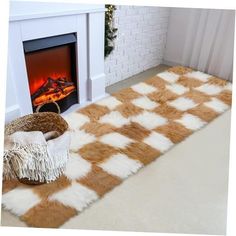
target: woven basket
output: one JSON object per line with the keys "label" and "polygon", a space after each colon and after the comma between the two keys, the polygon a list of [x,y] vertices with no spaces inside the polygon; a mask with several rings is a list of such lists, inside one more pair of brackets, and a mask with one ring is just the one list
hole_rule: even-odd
{"label": "woven basket", "polygon": [[[41,131],[44,133],[46,133],[50,131],[56,131],[61,135],[68,129],[68,125],[67,123],[60,115],[53,112],[44,112],[40,113],[36,113],[24,116],[17,119],[13,121],[5,126],[5,135],[10,135],[18,131]],[[19,179],[20,182],[27,184],[42,184],[42,182],[38,181],[30,180],[26,178]]]}

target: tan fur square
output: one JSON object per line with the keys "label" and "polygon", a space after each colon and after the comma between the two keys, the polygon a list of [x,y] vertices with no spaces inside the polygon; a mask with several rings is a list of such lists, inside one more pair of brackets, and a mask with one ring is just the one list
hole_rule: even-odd
{"label": "tan fur square", "polygon": [[229,82],[226,80],[224,80],[216,77],[212,77],[208,79],[208,84],[211,84],[219,86],[224,86]]}
{"label": "tan fur square", "polygon": [[106,134],[107,134],[114,131],[117,128],[109,124],[102,124],[98,122],[90,122],[85,124],[80,128],[86,131],[85,132],[93,134],[98,137],[99,136]]}
{"label": "tan fur square", "polygon": [[141,95],[133,90],[134,89],[128,88],[124,88],[126,89],[123,89],[120,91],[112,94],[112,96],[116,98],[122,102],[129,102],[129,101],[137,98],[141,96]]}
{"label": "tan fur square", "polygon": [[54,193],[61,190],[66,188],[71,185],[71,181],[68,179],[63,175],[62,175],[55,181],[49,183],[38,185],[33,186],[32,189],[32,190],[42,198],[47,198]]}
{"label": "tan fur square", "polygon": [[178,81],[178,83],[186,87],[191,88],[198,87],[202,85],[203,84],[205,83],[197,79],[191,78],[189,78],[185,76],[181,76]]}
{"label": "tan fur square", "polygon": [[161,153],[157,150],[146,144],[142,142],[134,142],[136,143],[132,143],[124,149],[121,150],[124,154],[133,159],[138,160],[144,164],[145,165],[149,164],[151,162],[161,155]]}
{"label": "tan fur square", "polygon": [[168,138],[174,143],[177,143],[181,141],[187,137],[192,133],[192,131],[186,128],[182,125],[178,123],[174,122],[171,122],[167,124],[156,128],[155,131],[162,134]]}
{"label": "tan fur square", "polygon": [[229,90],[224,90],[215,97],[221,100],[221,101],[230,106],[231,106],[232,100],[232,92]]}
{"label": "tan fur square", "polygon": [[169,106],[165,103],[162,104],[153,110],[153,112],[155,112],[160,115],[168,119],[174,120],[172,119],[178,119],[182,117],[183,113],[182,111],[176,109],[176,108]]}
{"label": "tan fur square", "polygon": [[149,79],[145,80],[145,84],[146,83],[150,85],[155,87],[160,90],[165,89],[165,85],[168,83],[159,77],[157,76],[155,76]]}
{"label": "tan fur square", "polygon": [[96,142],[91,143],[84,146],[79,150],[79,154],[85,159],[91,162],[92,163],[98,163],[103,161],[103,160],[108,158],[113,155],[117,153],[118,151],[117,149],[111,146],[96,141]]}
{"label": "tan fur square", "polygon": [[191,99],[196,103],[203,103],[211,100],[211,96],[208,95],[199,91],[194,90],[190,90],[190,91],[184,94],[183,96],[187,98]]}
{"label": "tan fur square", "polygon": [[162,90],[158,92],[154,92],[147,95],[149,99],[150,98],[153,101],[159,103],[163,103],[167,101],[176,99],[178,96],[179,98],[179,96],[169,90],[165,89],[166,90]]}
{"label": "tan fur square", "polygon": [[8,192],[9,191],[13,190],[14,189],[19,186],[23,185],[25,185],[21,183],[17,180],[19,179],[12,179],[10,180],[4,180],[2,183],[2,192],[3,194]]}
{"label": "tan fur square", "polygon": [[189,113],[193,115],[197,116],[203,120],[207,122],[209,122],[218,116],[219,114],[212,109],[207,107],[202,104],[192,109],[188,110],[188,114]]}
{"label": "tan fur square", "polygon": [[78,182],[97,192],[98,196],[102,196],[109,191],[122,182],[121,179],[115,176],[113,176],[109,174],[101,168],[93,164],[92,169],[85,177],[78,180]]}
{"label": "tan fur square", "polygon": [[192,69],[187,67],[181,66],[175,66],[170,68],[169,67],[168,71],[171,72],[181,75],[183,75],[187,73],[192,72]]}
{"label": "tan fur square", "polygon": [[34,227],[47,228],[57,228],[63,224],[72,217],[76,215],[77,215],[77,211],[73,208],[65,206],[62,204],[56,201],[48,201],[46,200],[44,201],[32,208],[22,216],[21,215],[20,219],[26,222],[28,226]]}
{"label": "tan fur square", "polygon": [[87,106],[83,108],[82,107],[79,111],[78,109],[78,112],[87,116],[92,120],[90,121],[94,121],[99,120],[99,118],[106,114],[110,112],[110,111],[107,107],[98,105],[96,104],[92,104]]}
{"label": "tan fur square", "polygon": [[116,110],[120,112],[122,115],[123,116],[127,118],[131,116],[134,116],[139,114],[144,110],[136,106],[129,102],[127,103],[125,103],[117,107]]}
{"label": "tan fur square", "polygon": [[150,134],[150,131],[146,129],[137,123],[133,122],[129,123],[131,124],[125,125],[115,131],[118,132],[132,139],[139,141],[141,141]]}

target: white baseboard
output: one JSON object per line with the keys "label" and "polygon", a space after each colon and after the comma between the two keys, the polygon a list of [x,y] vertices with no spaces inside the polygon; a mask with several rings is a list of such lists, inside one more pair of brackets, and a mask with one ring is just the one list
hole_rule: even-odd
{"label": "white baseboard", "polygon": [[89,92],[88,97],[90,101],[94,101],[102,97],[104,97],[105,93],[105,79],[106,75],[104,73],[100,73],[102,74],[99,74],[90,78],[89,78],[88,82],[89,88]]}
{"label": "white baseboard", "polygon": [[20,117],[20,113],[21,114],[19,105],[16,104],[16,105],[11,106],[6,108],[5,115],[5,122],[6,124],[19,117]]}

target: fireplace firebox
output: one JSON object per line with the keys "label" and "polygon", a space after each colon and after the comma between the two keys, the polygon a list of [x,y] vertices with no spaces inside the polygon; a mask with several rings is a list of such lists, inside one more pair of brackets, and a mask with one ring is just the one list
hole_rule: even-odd
{"label": "fireplace firebox", "polygon": [[23,42],[29,87],[33,111],[35,112],[39,107],[41,111],[48,111],[57,112],[57,107],[54,106],[56,102],[59,106],[62,113],[72,105],[79,102],[78,99],[78,90],[79,86],[77,81],[76,54],[76,35],[72,33],[68,34],[50,37],[27,41]]}

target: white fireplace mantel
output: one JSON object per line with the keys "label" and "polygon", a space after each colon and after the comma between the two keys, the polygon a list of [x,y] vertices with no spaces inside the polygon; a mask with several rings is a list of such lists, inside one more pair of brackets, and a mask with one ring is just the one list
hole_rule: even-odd
{"label": "white fireplace mantel", "polygon": [[6,123],[20,116],[32,113],[32,106],[30,97],[23,45],[24,41],[64,34],[71,33],[76,33],[77,37],[77,44],[76,48],[77,58],[77,73],[79,94],[78,100],[81,105],[89,101],[94,101],[105,96],[104,52],[104,15],[105,9],[104,5],[73,4],[69,3],[56,3],[12,1],[10,7],[9,30],[8,59],[8,72],[6,98],[6,112],[5,119]]}
{"label": "white fireplace mantel", "polygon": [[99,5],[68,3],[60,3],[46,2],[42,2],[16,1],[12,1],[11,6],[11,10],[9,19],[12,21],[26,20],[33,19],[49,17],[61,16],[72,15],[82,14],[86,13],[99,12],[99,11],[104,12],[104,5]]}

